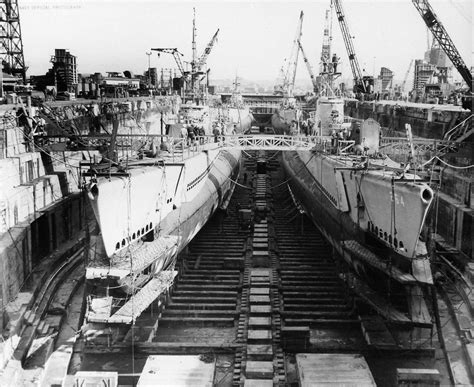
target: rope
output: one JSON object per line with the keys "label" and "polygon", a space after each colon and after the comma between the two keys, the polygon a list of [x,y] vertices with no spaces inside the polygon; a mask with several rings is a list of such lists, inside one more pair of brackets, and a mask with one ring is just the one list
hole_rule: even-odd
{"label": "rope", "polygon": [[434,160],[437,160],[444,164],[448,167],[455,169],[467,169],[474,168],[474,164],[473,164],[466,166],[455,166],[448,163],[437,156],[433,156],[433,157],[421,165],[421,167],[422,167],[430,163]]}
{"label": "rope", "polygon": [[[131,297],[132,314],[131,335],[131,351],[132,369],[132,373],[135,374],[135,363],[134,365],[135,357],[134,332],[135,320],[135,315],[134,317],[135,309],[134,301],[135,297],[134,290],[133,265],[133,256],[131,250],[130,242],[129,241],[127,248],[130,255],[130,267],[131,279],[130,283],[132,296]],[[128,236],[131,232],[130,230],[131,220],[131,195],[132,197],[131,186],[132,182],[131,180],[131,176],[129,173],[128,180],[128,198],[127,220]]]}

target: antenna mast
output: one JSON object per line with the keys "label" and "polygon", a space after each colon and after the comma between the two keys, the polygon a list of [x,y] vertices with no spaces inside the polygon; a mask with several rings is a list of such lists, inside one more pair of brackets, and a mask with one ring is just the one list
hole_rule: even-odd
{"label": "antenna mast", "polygon": [[191,89],[194,95],[195,91],[196,63],[197,59],[196,40],[196,25],[195,27],[196,17],[195,8],[193,8],[193,20],[192,41],[192,51],[191,72]]}

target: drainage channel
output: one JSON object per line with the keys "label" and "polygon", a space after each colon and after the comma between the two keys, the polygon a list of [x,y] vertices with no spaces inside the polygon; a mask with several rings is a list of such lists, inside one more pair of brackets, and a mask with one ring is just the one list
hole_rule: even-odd
{"label": "drainage channel", "polygon": [[280,297],[278,289],[277,261],[274,250],[270,247],[274,246],[273,227],[269,215],[272,201],[268,173],[266,152],[258,152],[250,157],[256,158],[257,169],[255,174],[253,191],[254,201],[252,229],[249,247],[245,256],[244,286],[242,293],[242,304],[246,304],[247,308],[242,308],[239,321],[241,326],[244,322],[246,326],[239,334],[238,340],[245,342],[245,346],[237,351],[234,368],[234,385],[255,386],[271,386],[285,383],[284,355],[280,343]]}

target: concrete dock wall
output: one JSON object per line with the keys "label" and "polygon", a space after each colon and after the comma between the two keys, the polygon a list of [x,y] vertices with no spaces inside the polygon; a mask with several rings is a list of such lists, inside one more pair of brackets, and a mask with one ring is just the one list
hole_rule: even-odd
{"label": "concrete dock wall", "polygon": [[459,106],[445,105],[439,105],[417,104],[400,101],[376,101],[364,102],[356,100],[345,100],[345,115],[360,119],[372,118],[378,121],[382,126],[404,135],[406,122],[411,125],[414,136],[437,139],[442,139],[445,133],[469,116],[471,112],[463,109]]}
{"label": "concrete dock wall", "polygon": [[66,242],[72,239],[83,229],[87,219],[86,212],[92,218],[87,202],[80,194],[79,163],[97,154],[97,152],[82,152],[76,151],[52,153],[48,155],[33,151],[27,151],[22,127],[0,127],[1,138],[0,149],[0,305],[5,305],[28,287],[29,274],[42,258],[49,254]]}
{"label": "concrete dock wall", "polygon": [[2,290],[1,298],[5,304],[15,298],[21,290],[24,291],[29,289],[28,279],[33,267],[45,256],[51,253],[61,245],[77,235],[84,226],[84,206],[79,195],[73,195],[62,200],[45,210],[38,213],[35,219],[18,223],[0,236],[0,263]]}

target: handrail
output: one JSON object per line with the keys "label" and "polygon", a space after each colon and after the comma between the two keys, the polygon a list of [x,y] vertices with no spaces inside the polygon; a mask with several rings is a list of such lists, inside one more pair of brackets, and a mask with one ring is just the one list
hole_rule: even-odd
{"label": "handrail", "polygon": [[458,129],[463,129],[459,136],[457,137],[461,137],[466,132],[468,128],[472,128],[472,125],[465,125],[465,124],[468,120],[472,120],[472,119],[474,115],[472,114],[451,129],[447,132],[445,134],[443,137],[443,140],[447,140],[450,141],[454,134],[455,134],[460,130]]}

